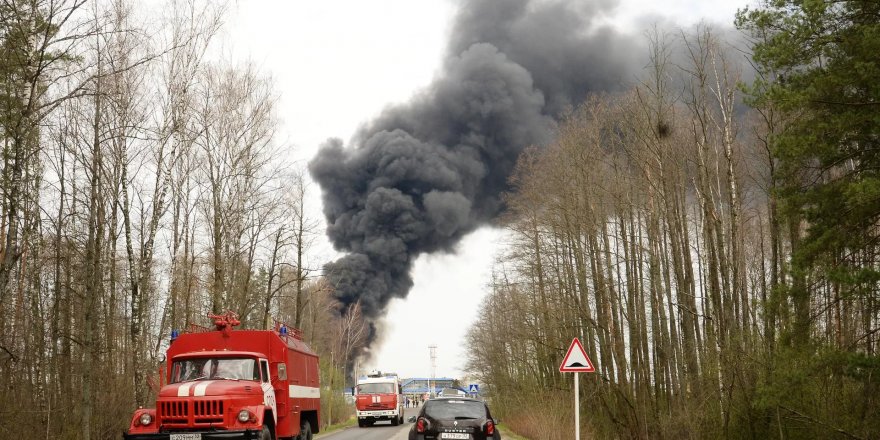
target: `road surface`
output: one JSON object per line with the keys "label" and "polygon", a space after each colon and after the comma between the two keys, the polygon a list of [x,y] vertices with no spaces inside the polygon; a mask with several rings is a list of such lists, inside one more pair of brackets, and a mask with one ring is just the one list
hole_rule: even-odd
{"label": "road surface", "polygon": [[410,416],[415,416],[418,412],[417,408],[410,408],[405,410],[405,422],[402,426],[393,426],[387,421],[378,422],[371,427],[361,428],[357,426],[340,431],[331,433],[327,435],[319,435],[314,438],[317,440],[406,440],[408,437],[408,433],[413,424],[406,422]]}

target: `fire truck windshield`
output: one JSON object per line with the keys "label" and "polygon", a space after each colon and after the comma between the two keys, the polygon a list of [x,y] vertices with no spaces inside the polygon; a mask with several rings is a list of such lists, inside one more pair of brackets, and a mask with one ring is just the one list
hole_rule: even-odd
{"label": "fire truck windshield", "polygon": [[391,394],[395,393],[394,387],[394,383],[365,383],[357,386],[357,394]]}
{"label": "fire truck windshield", "polygon": [[259,381],[260,378],[256,360],[251,358],[206,358],[201,357],[177,360],[173,363],[171,383],[207,379],[219,379],[250,380]]}

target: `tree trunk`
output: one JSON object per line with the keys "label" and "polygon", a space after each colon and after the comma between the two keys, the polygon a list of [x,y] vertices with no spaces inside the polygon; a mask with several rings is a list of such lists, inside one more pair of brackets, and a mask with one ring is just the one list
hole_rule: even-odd
{"label": "tree trunk", "polygon": [[95,97],[94,133],[92,149],[89,208],[88,235],[86,246],[86,264],[85,293],[83,323],[85,331],[83,339],[83,359],[82,372],[83,376],[81,402],[81,438],[87,440],[91,439],[92,423],[92,411],[95,400],[93,388],[94,374],[93,370],[96,366],[98,355],[96,347],[97,342],[98,316],[94,313],[98,303],[98,297],[101,293],[102,277],[101,255],[103,230],[103,202],[101,198],[102,174],[101,127],[101,92],[100,81],[98,79]]}

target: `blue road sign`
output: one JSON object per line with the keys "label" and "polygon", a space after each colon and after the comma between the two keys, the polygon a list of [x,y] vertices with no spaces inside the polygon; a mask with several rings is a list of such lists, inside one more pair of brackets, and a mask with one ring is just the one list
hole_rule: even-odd
{"label": "blue road sign", "polygon": [[479,393],[479,385],[477,384],[470,384],[469,387],[469,393],[475,394]]}

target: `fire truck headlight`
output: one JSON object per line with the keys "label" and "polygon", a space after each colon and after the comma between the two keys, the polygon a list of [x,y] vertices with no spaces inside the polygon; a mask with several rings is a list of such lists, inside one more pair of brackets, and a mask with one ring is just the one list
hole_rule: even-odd
{"label": "fire truck headlight", "polygon": [[142,413],[139,419],[141,425],[146,426],[151,424],[152,422],[152,416],[148,413]]}
{"label": "fire truck headlight", "polygon": [[244,423],[245,423],[251,419],[251,413],[247,410],[242,409],[238,414],[237,418],[238,418],[239,422]]}

